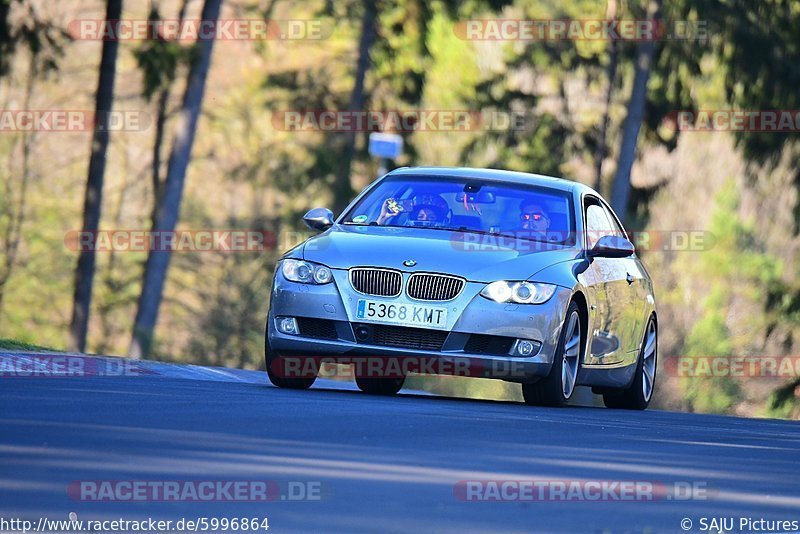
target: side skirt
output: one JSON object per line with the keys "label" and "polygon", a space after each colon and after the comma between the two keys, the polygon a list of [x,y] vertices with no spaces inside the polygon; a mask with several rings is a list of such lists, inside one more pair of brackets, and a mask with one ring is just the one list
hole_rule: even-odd
{"label": "side skirt", "polygon": [[611,368],[599,366],[585,366],[581,368],[581,372],[578,378],[578,384],[592,387],[594,393],[600,394],[606,391],[602,390],[612,390],[627,389],[633,381],[637,364],[636,362],[624,366]]}

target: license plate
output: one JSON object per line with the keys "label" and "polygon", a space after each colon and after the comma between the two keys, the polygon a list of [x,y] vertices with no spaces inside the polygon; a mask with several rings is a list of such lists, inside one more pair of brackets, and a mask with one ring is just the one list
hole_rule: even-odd
{"label": "license plate", "polygon": [[356,318],[376,322],[389,323],[398,325],[431,328],[446,329],[447,309],[443,308],[412,304],[392,303],[361,299],[357,303]]}

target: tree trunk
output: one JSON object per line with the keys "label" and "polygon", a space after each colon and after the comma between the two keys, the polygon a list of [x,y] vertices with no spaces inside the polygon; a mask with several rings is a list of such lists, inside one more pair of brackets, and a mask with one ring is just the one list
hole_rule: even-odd
{"label": "tree trunk", "polygon": [[[355,82],[348,108],[349,112],[362,111],[364,104],[364,82],[369,63],[369,57],[371,48],[376,36],[376,24],[377,14],[375,2],[371,0],[364,0],[364,10],[357,63]],[[345,208],[351,199],[353,193],[350,181],[350,176],[355,150],[355,132],[346,132],[345,143],[342,156],[341,166],[334,185],[333,212],[338,214]]]}
{"label": "tree trunk", "polygon": [[[82,231],[94,233],[98,230],[101,213],[102,193],[107,151],[109,140],[109,114],[112,108],[119,41],[111,39],[103,41],[99,78],[95,106],[95,125],[93,133],[87,184],[84,201]],[[94,250],[85,250],[80,252],[75,275],[74,300],[70,328],[70,349],[83,352],[85,349],[96,256]],[[121,20],[122,0],[107,0],[106,21]]]}
{"label": "tree trunk", "polygon": [[160,173],[161,165],[161,154],[168,111],[168,103],[170,95],[170,88],[167,87],[159,91],[155,128],[156,127],[151,167],[151,173],[153,192],[153,206],[151,212],[151,229],[156,227],[161,194],[161,177]]}
{"label": "tree trunk", "polygon": [[[607,83],[604,102],[604,110],[601,122],[595,155],[595,169],[594,190],[600,191],[602,184],[602,168],[603,162],[607,154],[607,132],[609,120],[610,108],[616,76],[618,62],[619,48],[619,42],[615,39],[610,41],[609,48],[609,62],[606,72],[606,81]],[[608,20],[617,20],[617,4],[616,0],[608,0],[606,18]]]}
{"label": "tree trunk", "polygon": [[[632,92],[628,106],[628,111],[623,128],[622,141],[617,168],[614,180],[611,204],[613,208],[619,217],[625,221],[631,186],[630,180],[632,167],[635,160],[637,140],[643,118],[647,94],[647,86],[655,54],[655,40],[641,41],[637,46],[635,69]],[[648,19],[660,23],[662,0],[651,0],[648,9]]]}
{"label": "tree trunk", "polygon": [[[169,159],[168,167],[154,230],[158,232],[174,232],[178,220],[186,172],[196,131],[214,44],[214,39],[197,43],[199,51],[190,69],[181,109]],[[170,251],[153,250],[149,253],[143,278],[142,289],[139,299],[131,343],[128,355],[135,358],[145,357],[150,353],[153,331],[155,326],[171,255]],[[218,21],[222,0],[205,0],[201,21]]]}

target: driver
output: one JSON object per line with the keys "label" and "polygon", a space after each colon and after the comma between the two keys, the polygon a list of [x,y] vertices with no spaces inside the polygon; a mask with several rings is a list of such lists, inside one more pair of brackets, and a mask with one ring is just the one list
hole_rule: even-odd
{"label": "driver", "polygon": [[426,222],[435,223],[439,218],[434,207],[424,205],[414,209],[415,213],[411,217],[411,221]]}
{"label": "driver", "polygon": [[546,210],[534,199],[526,199],[521,202],[520,207],[520,222],[522,230],[529,231],[532,237],[542,240],[546,240],[547,236],[547,232],[550,226],[550,219]]}

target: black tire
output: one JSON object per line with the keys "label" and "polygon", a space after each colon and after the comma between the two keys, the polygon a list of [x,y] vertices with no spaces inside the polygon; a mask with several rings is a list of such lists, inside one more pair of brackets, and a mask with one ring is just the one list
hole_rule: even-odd
{"label": "black tire", "polygon": [[275,352],[270,350],[267,331],[265,342],[265,361],[268,377],[271,383],[280,388],[301,390],[311,388],[317,377],[316,372],[312,375],[301,377],[289,377],[281,376],[280,369],[282,365],[281,359]]}
{"label": "black tire", "polygon": [[[651,316],[646,329],[638,358],[634,378],[630,386],[626,389],[615,392],[610,392],[603,394],[603,400],[606,407],[615,409],[644,410],[649,406],[655,386],[657,355],[657,327],[655,321]],[[646,380],[644,370],[646,349],[648,349],[647,343],[651,329],[653,334],[652,377],[649,396],[645,392],[644,381]]]}
{"label": "black tire", "polygon": [[[575,382],[577,378],[584,350],[585,338],[583,333],[585,329],[577,303],[571,302],[567,310],[566,316],[555,352],[553,364],[548,375],[536,382],[522,385],[523,398],[527,404],[540,406],[565,407],[574,393],[576,387]],[[564,379],[565,351],[568,333],[574,343],[574,331],[568,332],[577,316],[578,331],[577,336],[578,342],[576,368],[568,367],[568,376],[574,376],[573,384],[570,391],[565,395]],[[573,347],[570,345],[569,366],[573,363]]]}
{"label": "black tire", "polygon": [[366,393],[376,395],[388,396],[397,394],[403,386],[406,377],[392,378],[369,378],[356,375],[355,379],[356,383],[360,390]]}

